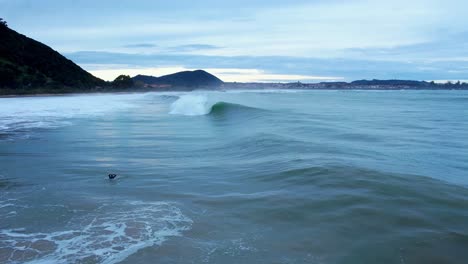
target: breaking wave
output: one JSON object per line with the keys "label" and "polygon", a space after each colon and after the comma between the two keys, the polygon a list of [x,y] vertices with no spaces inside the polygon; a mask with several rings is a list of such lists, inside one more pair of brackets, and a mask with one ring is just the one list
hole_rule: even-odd
{"label": "breaking wave", "polygon": [[170,110],[170,114],[190,116],[211,115],[221,114],[225,113],[229,111],[234,111],[263,110],[261,109],[247,106],[239,104],[226,102],[222,101],[209,101],[206,95],[182,95],[179,99],[172,103]]}
{"label": "breaking wave", "polygon": [[202,95],[184,95],[175,100],[170,107],[170,114],[180,115],[193,116],[205,115],[209,113],[211,107],[208,103],[207,97]]}

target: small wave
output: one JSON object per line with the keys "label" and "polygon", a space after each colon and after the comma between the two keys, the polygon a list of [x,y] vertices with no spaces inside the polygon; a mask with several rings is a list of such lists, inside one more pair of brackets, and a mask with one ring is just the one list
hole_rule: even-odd
{"label": "small wave", "polygon": [[18,119],[15,121],[8,121],[10,122],[3,124],[5,125],[0,125],[0,130],[4,130],[10,132],[22,131],[25,130],[33,128],[40,128],[44,129],[51,128],[55,128],[72,125],[71,124],[71,122],[67,121],[57,120],[53,120],[53,118],[50,119],[52,120],[47,120],[47,118],[41,118],[43,119],[36,120]]}
{"label": "small wave", "polygon": [[[265,153],[281,153],[296,152],[298,148],[302,147],[307,144],[307,142],[298,140],[294,138],[270,133],[256,133],[251,135],[242,137],[237,137],[215,148],[206,149],[207,152],[217,153],[222,152],[224,158],[233,159],[241,159],[256,160],[261,157],[265,159]],[[275,155],[271,156],[266,155],[273,158]]]}
{"label": "small wave", "polygon": [[0,247],[3,252],[0,256],[0,262],[20,263],[118,263],[143,248],[161,244],[170,236],[180,236],[182,231],[190,229],[192,221],[181,213],[179,209],[169,203],[151,203],[135,202],[117,206],[105,205],[92,213],[74,220],[66,230],[48,233],[31,233],[24,229],[0,230]]}

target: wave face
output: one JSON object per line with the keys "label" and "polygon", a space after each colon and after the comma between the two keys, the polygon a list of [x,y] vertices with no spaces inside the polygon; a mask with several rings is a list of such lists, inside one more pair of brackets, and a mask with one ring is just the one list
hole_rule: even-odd
{"label": "wave face", "polygon": [[[465,263],[468,258],[468,161],[468,114],[466,108],[467,91],[317,91],[238,90],[223,92],[209,91],[48,97],[0,99],[0,166],[0,263],[259,263]],[[109,181],[109,173],[118,175]]]}
{"label": "wave face", "polygon": [[246,112],[250,113],[257,112],[266,111],[264,110],[239,104],[234,103],[222,102],[217,102],[216,104],[212,105],[210,110],[210,114],[215,115],[223,114],[229,112],[236,112],[234,111],[241,112]]}

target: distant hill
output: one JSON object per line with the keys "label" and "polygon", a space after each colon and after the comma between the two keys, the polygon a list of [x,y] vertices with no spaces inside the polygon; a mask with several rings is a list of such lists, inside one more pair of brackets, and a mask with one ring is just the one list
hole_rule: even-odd
{"label": "distant hill", "polygon": [[201,70],[197,70],[193,71],[185,71],[163,76],[159,77],[150,76],[142,75],[138,75],[132,78],[136,82],[140,82],[147,85],[168,85],[173,88],[215,88],[220,86],[224,83],[220,79],[213,75],[205,71]]}
{"label": "distant hill", "polygon": [[68,91],[73,89],[86,90],[106,85],[104,81],[95,77],[51,48],[39,42],[25,36],[7,27],[6,23],[0,23],[0,93],[9,90],[11,92],[17,91],[23,93],[28,91],[41,92],[55,92]]}
{"label": "distant hill", "polygon": [[398,79],[392,80],[379,80],[373,79],[375,80],[357,80],[350,83],[350,84],[355,85],[383,85],[400,86],[404,86],[421,87],[428,86],[431,84],[429,83],[424,81],[406,80],[396,80]]}

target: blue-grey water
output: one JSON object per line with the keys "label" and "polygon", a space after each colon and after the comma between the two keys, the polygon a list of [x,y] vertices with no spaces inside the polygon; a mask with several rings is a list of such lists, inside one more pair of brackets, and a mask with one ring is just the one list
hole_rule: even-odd
{"label": "blue-grey water", "polygon": [[[354,263],[468,263],[468,91],[256,91],[125,94],[14,98],[0,98],[0,263]],[[107,179],[110,172],[119,175],[113,180]]]}

